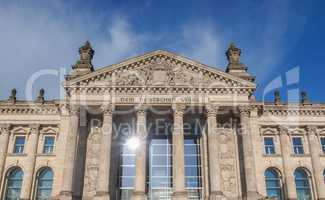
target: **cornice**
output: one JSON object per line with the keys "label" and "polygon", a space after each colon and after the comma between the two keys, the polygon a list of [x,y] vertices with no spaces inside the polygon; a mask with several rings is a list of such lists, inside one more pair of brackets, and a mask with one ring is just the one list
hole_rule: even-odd
{"label": "cornice", "polygon": [[180,94],[196,94],[200,95],[200,94],[204,95],[208,94],[215,95],[223,95],[232,94],[245,95],[249,95],[253,93],[255,89],[251,88],[231,87],[218,87],[210,88],[206,87],[174,86],[114,86],[90,87],[84,86],[86,87],[74,87],[66,88],[68,93],[78,94],[99,95],[105,95],[110,93],[123,95],[124,94],[166,94],[170,95],[175,94],[175,95]]}
{"label": "cornice", "polygon": [[0,115],[3,114],[9,115],[12,114],[23,114],[32,115],[36,114],[45,115],[54,115],[59,114],[59,106],[56,104],[43,104],[41,105],[37,103],[21,104],[16,104],[12,105],[8,104],[4,104],[0,103]]}

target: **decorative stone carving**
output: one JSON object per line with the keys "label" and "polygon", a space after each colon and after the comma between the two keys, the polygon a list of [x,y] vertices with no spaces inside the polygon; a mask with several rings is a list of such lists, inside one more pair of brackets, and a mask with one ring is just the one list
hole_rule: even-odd
{"label": "decorative stone carving", "polygon": [[218,137],[219,149],[220,169],[221,177],[220,175],[222,186],[222,192],[223,190],[225,196],[230,197],[237,197],[235,196],[238,195],[237,187],[238,189],[238,184],[236,175],[237,173],[236,155],[235,148],[236,150],[235,143],[235,135],[231,134],[232,130],[226,130],[220,131],[220,133]]}
{"label": "decorative stone carving", "polygon": [[66,77],[67,79],[68,80],[69,80],[78,76],[86,74],[91,72],[95,70],[94,69],[91,61],[93,57],[94,53],[94,50],[93,50],[89,41],[86,41],[86,43],[84,45],[79,48],[79,52],[80,58],[76,63],[76,64],[72,66],[72,70],[73,69],[70,75]]}
{"label": "decorative stone carving", "polygon": [[10,126],[10,124],[0,124],[0,134],[9,134]]}
{"label": "decorative stone carving", "polygon": [[39,95],[36,100],[37,103],[42,103],[42,105],[45,101],[44,95],[45,93],[45,91],[42,87],[39,91]]}
{"label": "decorative stone carving", "polygon": [[16,102],[16,97],[17,91],[15,88],[11,90],[11,95],[10,95],[8,100],[12,103],[15,104]]}
{"label": "decorative stone carving", "polygon": [[277,105],[281,104],[281,102],[280,91],[278,90],[277,89],[274,93],[274,104]]}
{"label": "decorative stone carving", "polygon": [[101,108],[102,111],[104,115],[113,115],[114,109],[115,111],[115,106],[111,104],[104,104],[106,105],[102,105]]}

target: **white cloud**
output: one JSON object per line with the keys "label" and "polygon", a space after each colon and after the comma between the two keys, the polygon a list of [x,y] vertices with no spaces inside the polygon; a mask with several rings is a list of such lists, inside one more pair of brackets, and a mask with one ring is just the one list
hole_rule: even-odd
{"label": "white cloud", "polygon": [[[20,98],[25,99],[26,95],[24,92],[27,81],[35,72],[41,69],[59,69],[63,67],[70,72],[70,65],[74,63],[78,58],[78,47],[86,40],[90,39],[96,51],[94,64],[104,65],[111,64],[140,51],[142,47],[143,35],[137,34],[133,32],[126,18],[114,16],[109,20],[92,17],[91,23],[88,19],[90,17],[77,14],[73,15],[68,12],[62,4],[58,3],[54,5],[55,10],[50,10],[50,8],[42,8],[45,10],[35,10],[35,8],[16,3],[0,7],[0,26],[2,30],[0,33],[1,42],[0,55],[2,73],[0,75],[0,99],[7,98],[11,88],[16,87]],[[44,87],[49,98],[58,98],[59,94],[60,78],[53,76],[44,76],[37,80],[34,86],[34,94],[39,88]],[[107,27],[102,33],[98,33],[101,26]],[[62,15],[53,15],[57,10]]]}
{"label": "white cloud", "polygon": [[224,55],[224,48],[221,41],[222,37],[218,34],[213,25],[214,24],[188,24],[183,27],[182,34],[182,40],[181,47],[179,47],[183,54],[198,60],[208,65],[222,67],[223,61],[225,60]]}

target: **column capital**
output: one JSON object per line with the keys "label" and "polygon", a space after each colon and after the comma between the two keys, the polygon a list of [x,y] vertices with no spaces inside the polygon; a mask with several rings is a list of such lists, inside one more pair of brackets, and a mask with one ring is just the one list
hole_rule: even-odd
{"label": "column capital", "polygon": [[7,123],[5,124],[0,124],[0,134],[9,134],[10,133],[10,129],[11,125]]}
{"label": "column capital", "polygon": [[135,107],[135,112],[136,110],[137,115],[143,115],[147,112],[148,106],[146,105],[140,105],[142,106]]}
{"label": "column capital", "polygon": [[288,128],[284,126],[278,126],[278,130],[280,135],[287,135],[289,132]]}
{"label": "column capital", "polygon": [[184,104],[173,104],[172,107],[173,110],[175,115],[177,116],[179,115],[183,115],[185,111],[186,107],[186,105]]}
{"label": "column capital", "polygon": [[80,111],[80,106],[78,105],[68,105],[68,111],[70,115],[79,115]]}
{"label": "column capital", "polygon": [[115,106],[112,104],[106,104],[101,106],[101,111],[102,111],[104,115],[113,115],[114,109],[115,111]]}
{"label": "column capital", "polygon": [[215,116],[217,113],[219,109],[219,105],[209,104],[208,103],[205,107],[207,115],[209,116],[211,115]]}
{"label": "column capital", "polygon": [[239,106],[238,109],[238,111],[241,117],[249,117],[251,109],[250,106]]}
{"label": "column capital", "polygon": [[40,128],[40,124],[30,124],[29,126],[31,134],[37,134]]}
{"label": "column capital", "polygon": [[317,126],[313,125],[308,125],[307,127],[306,125],[307,134],[310,135],[316,135],[317,133]]}

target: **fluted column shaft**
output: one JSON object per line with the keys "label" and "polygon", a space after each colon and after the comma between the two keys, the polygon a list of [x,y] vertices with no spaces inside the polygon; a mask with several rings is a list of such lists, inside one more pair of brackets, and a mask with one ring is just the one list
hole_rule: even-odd
{"label": "fluted column shaft", "polygon": [[35,161],[37,152],[38,141],[39,135],[39,124],[34,124],[30,126],[30,134],[26,143],[26,147],[27,161],[24,166],[24,177],[22,185],[21,196],[21,200],[26,200],[30,199],[31,195],[31,190],[33,181],[35,165]]}
{"label": "fluted column shaft", "polygon": [[78,106],[70,106],[68,116],[65,116],[62,118],[68,121],[67,129],[68,130],[64,133],[67,134],[66,142],[66,146],[64,162],[63,180],[62,184],[62,188],[60,194],[60,199],[63,200],[71,200],[73,197],[73,190],[74,172],[74,168],[76,156],[77,142],[78,135],[79,129],[79,121],[80,107]]}
{"label": "fluted column shaft", "polygon": [[137,128],[136,135],[137,139],[139,139],[141,144],[140,145],[136,150],[136,166],[135,173],[136,171],[134,185],[133,200],[142,200],[146,199],[146,152],[147,146],[146,142],[147,140],[146,119],[146,112],[145,108],[139,108],[137,111]]}
{"label": "fluted column shaft", "polygon": [[173,146],[173,200],[185,200],[187,199],[187,195],[185,187],[185,168],[184,164],[185,160],[184,155],[184,140],[183,119],[185,109],[185,105],[175,105],[173,106],[174,114],[174,126],[172,138]]}
{"label": "fluted column shaft", "polygon": [[6,158],[7,151],[8,147],[9,139],[9,129],[10,125],[8,124],[4,124],[0,125],[0,183],[1,185],[2,179],[4,176],[4,170]]}
{"label": "fluted column shaft", "polygon": [[208,139],[208,146],[209,170],[210,190],[210,194],[209,199],[213,200],[217,199],[223,195],[221,188],[220,175],[219,151],[218,143],[217,126],[217,115],[218,107],[214,106],[207,106],[207,111]]}
{"label": "fluted column shaft", "polygon": [[320,147],[320,143],[317,136],[317,127],[313,126],[308,126],[307,128],[310,151],[312,163],[313,172],[317,185],[316,183],[316,187],[318,199],[325,199],[324,181],[323,172],[323,168],[321,164],[319,156],[320,156],[320,152],[321,148]]}
{"label": "fluted column shaft", "polygon": [[110,198],[109,185],[110,176],[111,144],[112,139],[113,115],[113,110],[114,110],[113,106],[106,106],[102,108],[103,110],[103,115],[102,134],[101,141],[100,154],[100,158],[99,173],[96,191],[96,199],[107,200],[111,199]]}
{"label": "fluted column shaft", "polygon": [[260,196],[257,191],[256,173],[255,166],[255,159],[253,146],[252,139],[253,141],[251,126],[254,122],[255,124],[254,118],[250,119],[249,117],[250,115],[250,111],[249,107],[239,107],[241,125],[242,131],[241,130],[243,147],[244,162],[244,166],[246,185],[246,199],[249,200],[255,200],[259,198]]}
{"label": "fluted column shaft", "polygon": [[281,148],[281,152],[283,160],[284,178],[285,184],[284,182],[285,188],[285,193],[286,199],[295,199],[296,197],[296,193],[294,176],[294,172],[292,171],[291,162],[291,156],[292,148],[289,135],[288,136],[288,131],[287,129],[283,127],[279,127],[280,141]]}

